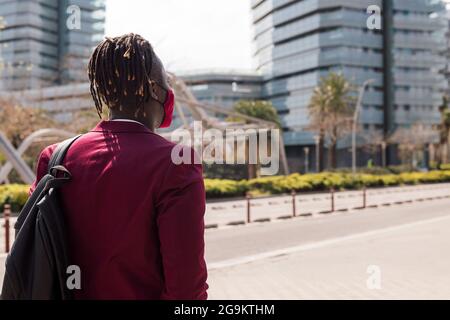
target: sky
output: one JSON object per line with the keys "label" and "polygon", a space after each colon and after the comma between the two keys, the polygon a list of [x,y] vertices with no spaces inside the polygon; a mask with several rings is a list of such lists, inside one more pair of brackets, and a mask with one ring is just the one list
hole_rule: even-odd
{"label": "sky", "polygon": [[138,33],[150,41],[168,70],[175,72],[208,69],[228,69],[249,70],[253,67],[252,60],[252,34],[250,0],[108,0],[106,16],[106,36],[115,36],[130,32]]}

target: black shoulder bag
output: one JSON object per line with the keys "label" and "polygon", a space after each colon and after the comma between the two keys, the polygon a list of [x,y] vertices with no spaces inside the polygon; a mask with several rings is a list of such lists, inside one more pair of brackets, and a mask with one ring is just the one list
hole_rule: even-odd
{"label": "black shoulder bag", "polygon": [[48,165],[48,173],[40,180],[32,194],[21,211],[15,226],[16,234],[16,239],[6,260],[5,272],[1,296],[2,300],[67,300],[72,299],[72,293],[67,287],[66,282],[69,263],[64,214],[61,208],[58,189],[71,180],[71,174],[62,164],[69,147],[81,136],[77,136],[60,143],[55,150]]}

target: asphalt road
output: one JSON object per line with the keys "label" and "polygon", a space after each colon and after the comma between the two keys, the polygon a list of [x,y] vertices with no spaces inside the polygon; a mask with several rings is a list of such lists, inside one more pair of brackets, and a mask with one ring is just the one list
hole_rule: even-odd
{"label": "asphalt road", "polygon": [[276,222],[249,224],[251,225],[229,227],[216,230],[206,230],[206,245],[207,259],[209,263],[227,260],[247,255],[252,255],[297,245],[325,240],[409,223],[442,216],[450,215],[450,199],[442,200],[409,203],[380,208],[352,211],[327,215],[316,214],[308,218],[301,217],[284,221],[280,220]]}
{"label": "asphalt road", "polygon": [[[448,252],[450,245],[450,199],[432,200],[325,216],[315,216],[271,223],[207,231],[206,238],[209,270],[210,299],[450,299],[450,256]],[[372,276],[378,276],[374,289]]]}

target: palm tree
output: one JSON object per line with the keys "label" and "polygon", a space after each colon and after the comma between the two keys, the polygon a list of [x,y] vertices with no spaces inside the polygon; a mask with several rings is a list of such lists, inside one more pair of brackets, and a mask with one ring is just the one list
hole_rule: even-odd
{"label": "palm tree", "polygon": [[328,107],[329,101],[328,93],[323,86],[317,86],[314,90],[309,106],[309,116],[311,120],[310,122],[311,124],[310,128],[318,132],[317,138],[317,148],[319,148],[318,157],[320,157],[316,160],[318,163],[318,169],[320,172],[324,170],[324,152],[325,130],[326,129],[325,114]]}
{"label": "palm tree", "polygon": [[318,86],[314,91],[309,106],[309,114],[311,121],[311,127],[319,132],[319,139],[323,141],[327,138],[329,149],[329,168],[336,168],[337,164],[337,144],[340,138],[348,133],[351,122],[351,116],[353,109],[355,99],[350,94],[352,90],[352,86],[343,75],[337,73],[331,72],[327,77],[321,78]]}
{"label": "palm tree", "polygon": [[439,108],[441,116],[441,122],[439,126],[439,144],[440,154],[438,158],[438,168],[448,160],[447,157],[448,147],[450,136],[450,110],[448,107],[448,99],[445,95],[443,98],[443,103]]}

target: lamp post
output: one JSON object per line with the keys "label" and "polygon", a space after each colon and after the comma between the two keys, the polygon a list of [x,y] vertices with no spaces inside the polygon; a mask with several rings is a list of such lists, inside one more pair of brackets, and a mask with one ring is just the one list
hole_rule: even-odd
{"label": "lamp post", "polygon": [[320,164],[321,151],[320,150],[320,137],[319,135],[315,135],[314,138],[316,150],[316,171],[319,173],[321,171]]}
{"label": "lamp post", "polygon": [[356,134],[358,118],[360,111],[364,94],[366,87],[370,84],[376,80],[372,79],[369,79],[364,82],[360,90],[359,95],[355,109],[353,120],[352,135],[352,170],[353,174],[356,174]]}
{"label": "lamp post", "polygon": [[385,168],[387,164],[386,161],[387,163],[386,154],[387,145],[386,141],[382,141],[381,145],[382,159],[382,167]]}
{"label": "lamp post", "polygon": [[309,171],[309,154],[310,150],[309,147],[306,147],[302,150],[304,150],[305,159],[304,160],[305,169],[305,173],[308,173]]}

